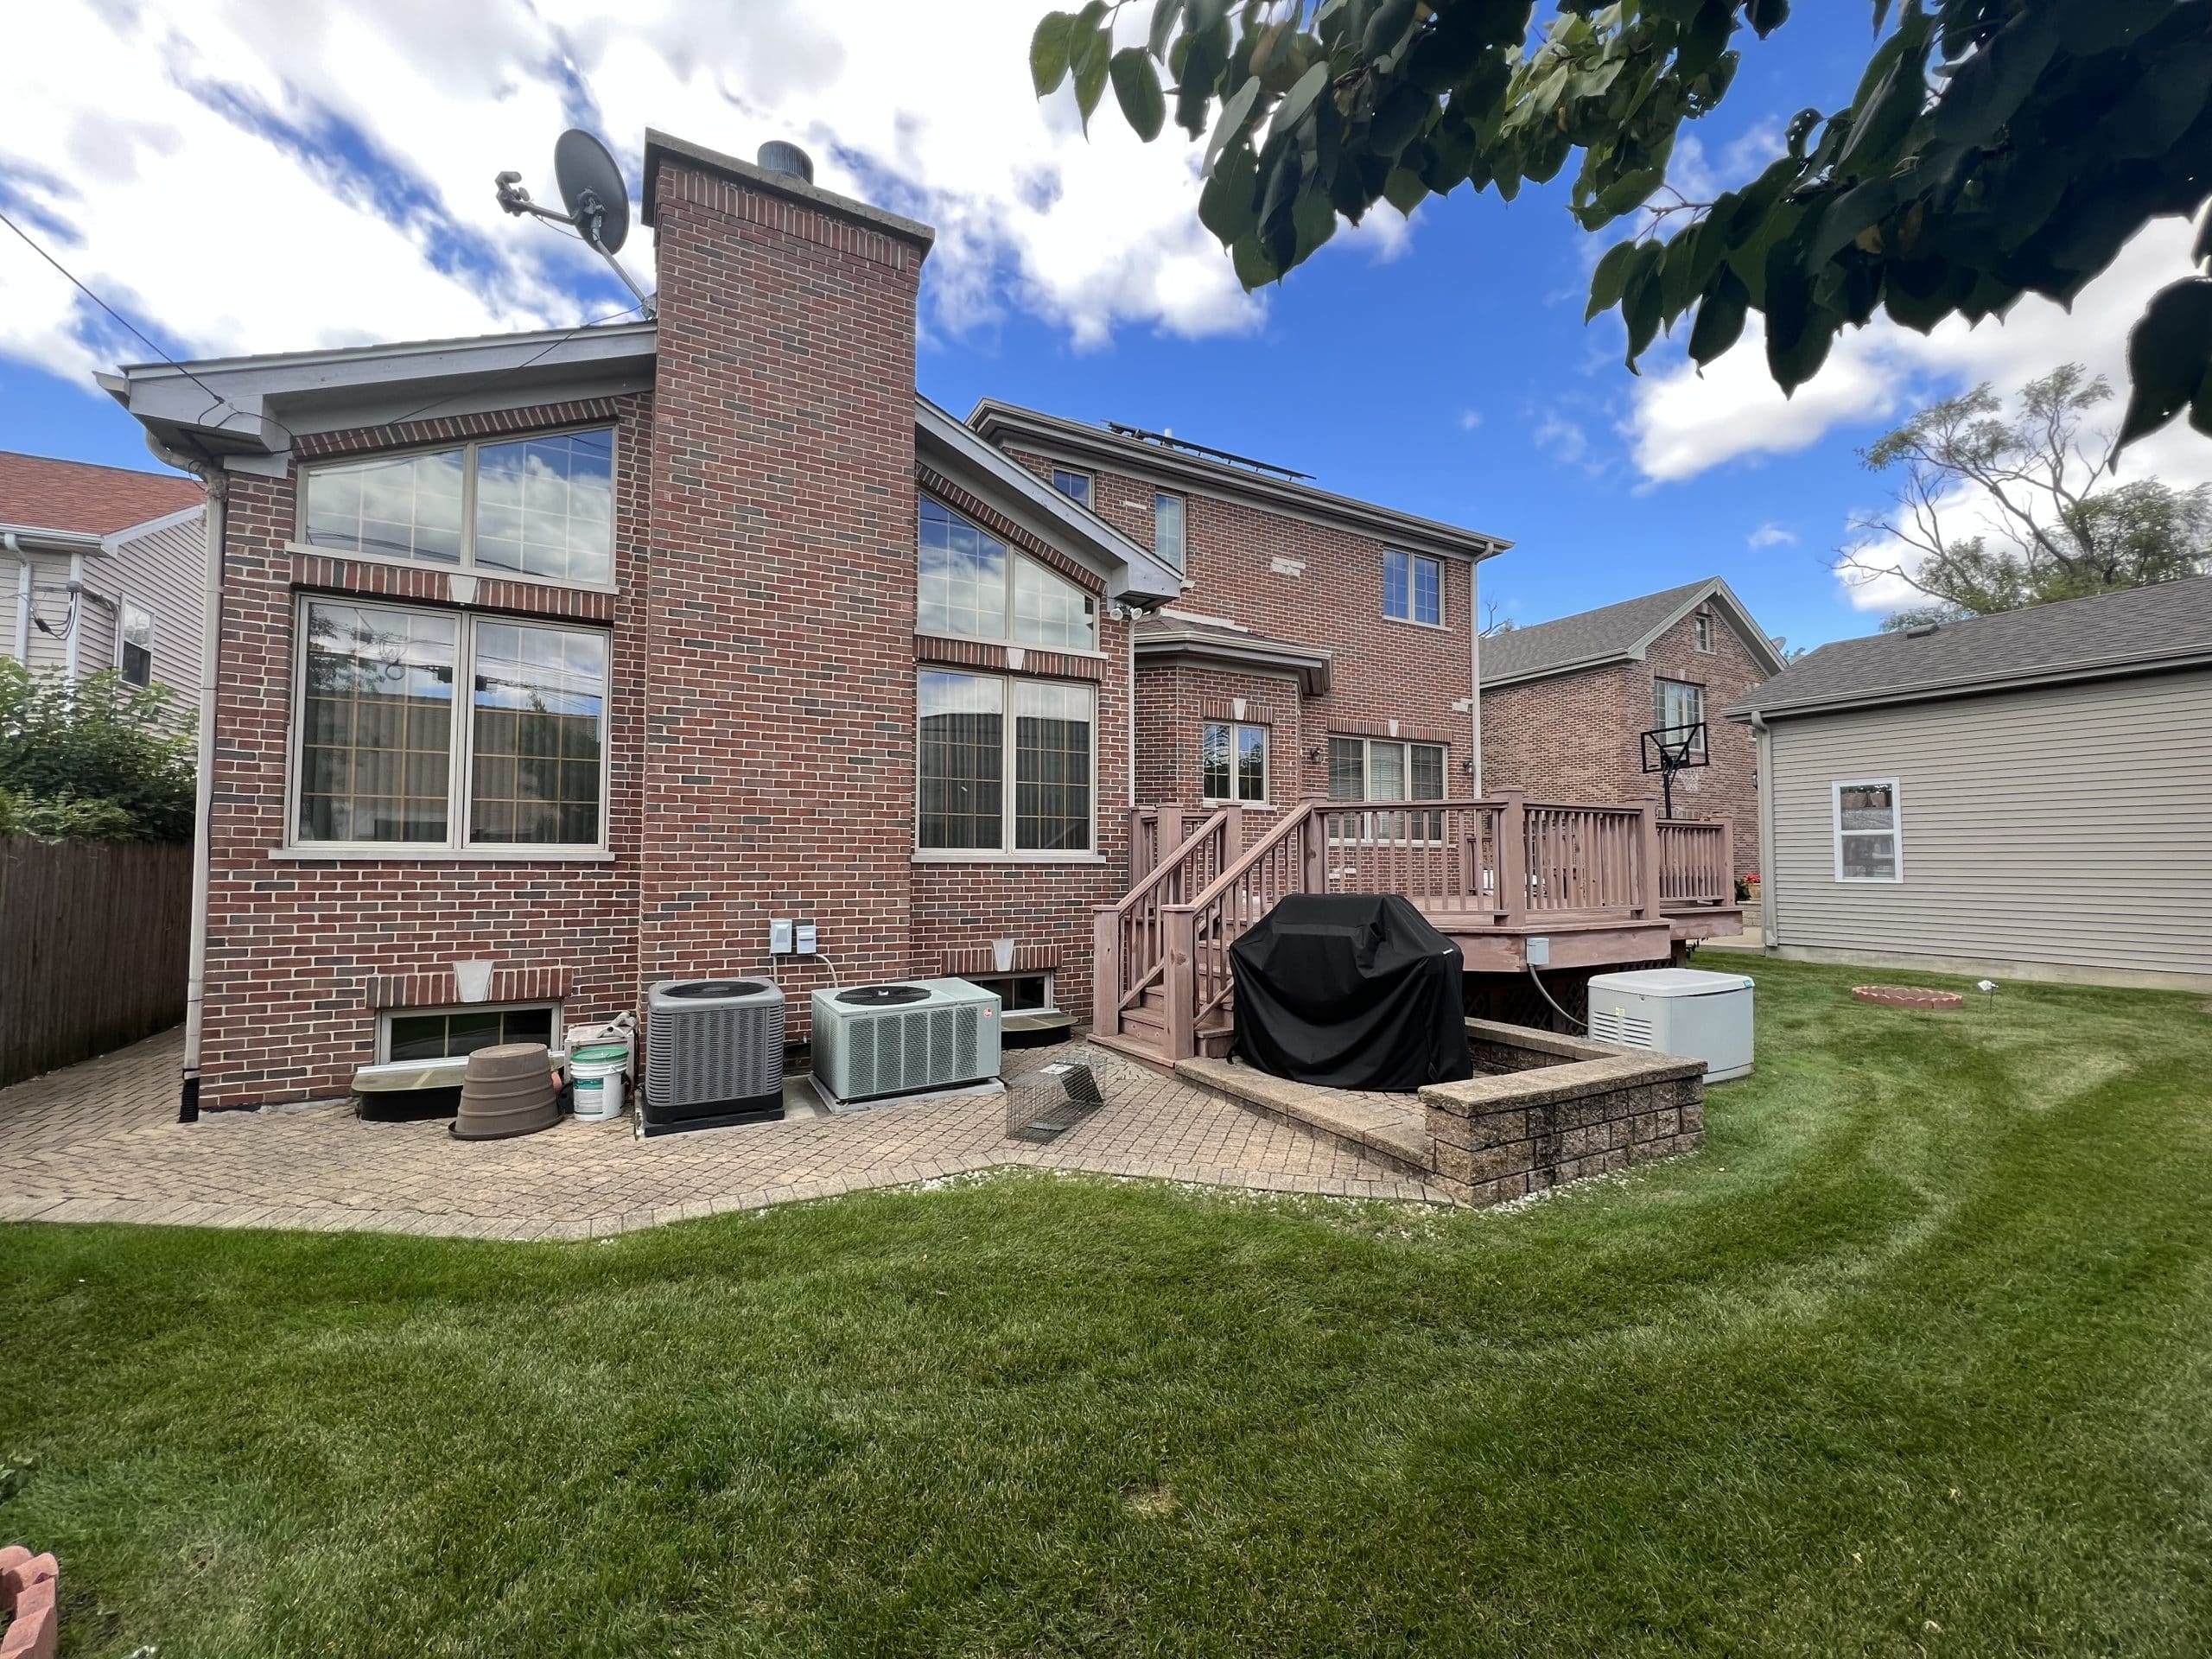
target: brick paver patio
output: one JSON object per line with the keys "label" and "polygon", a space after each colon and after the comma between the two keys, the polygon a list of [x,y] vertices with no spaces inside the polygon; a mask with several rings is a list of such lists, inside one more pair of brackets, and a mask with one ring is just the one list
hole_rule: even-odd
{"label": "brick paver patio", "polygon": [[[1395,1168],[1104,1052],[1077,1046],[1095,1068],[1108,1104],[1078,1126],[1043,1146],[1007,1138],[1003,1096],[953,1099],[638,1141],[627,1123],[563,1122],[552,1130],[509,1141],[455,1142],[442,1122],[364,1122],[343,1104],[207,1116],[192,1126],[175,1122],[181,1032],[173,1031],[108,1056],[0,1090],[0,1219],[130,1222],[524,1238],[580,1239],[712,1214],[1014,1166],[1273,1191],[1442,1202],[1446,1196]],[[1056,1051],[1008,1053],[1009,1069],[1032,1070]]]}

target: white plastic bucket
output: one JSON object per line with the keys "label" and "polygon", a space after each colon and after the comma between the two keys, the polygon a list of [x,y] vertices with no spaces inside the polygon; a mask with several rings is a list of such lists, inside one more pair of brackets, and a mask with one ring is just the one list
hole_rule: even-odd
{"label": "white plastic bucket", "polygon": [[630,1045],[626,1036],[612,1040],[585,1041],[571,1046],[569,1065],[573,1087],[574,1115],[579,1121],[606,1121],[620,1117],[623,1114],[625,1076],[630,1063]]}

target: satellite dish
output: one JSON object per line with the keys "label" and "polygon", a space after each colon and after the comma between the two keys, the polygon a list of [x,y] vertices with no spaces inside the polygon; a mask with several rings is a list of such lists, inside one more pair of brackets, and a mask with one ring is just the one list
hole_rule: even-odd
{"label": "satellite dish", "polygon": [[615,256],[626,242],[629,226],[629,204],[626,187],[617,162],[607,146],[589,132],[572,129],[562,134],[555,147],[556,177],[566,211],[557,211],[533,201],[517,171],[502,171],[495,179],[499,206],[512,216],[530,215],[570,226],[585,243],[599,253],[638,299],[639,308],[648,318],[657,315],[654,301],[621,266]]}
{"label": "satellite dish", "polygon": [[619,253],[626,241],[629,225],[629,205],[626,187],[616,161],[607,147],[594,136],[579,128],[563,132],[555,146],[555,171],[559,190],[572,222],[584,238],[608,257]]}

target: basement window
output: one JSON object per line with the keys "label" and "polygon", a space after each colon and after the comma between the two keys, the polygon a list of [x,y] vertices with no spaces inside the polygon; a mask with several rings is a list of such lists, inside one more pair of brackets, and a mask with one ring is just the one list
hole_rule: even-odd
{"label": "basement window", "polygon": [[1054,1010],[1052,974],[1046,972],[1025,974],[967,976],[968,982],[1000,995],[1002,1013]]}
{"label": "basement window", "polygon": [[459,1057],[499,1044],[535,1042],[557,1048],[561,1032],[559,1005],[547,1004],[473,1005],[436,1009],[388,1011],[380,1016],[377,1057],[380,1062],[423,1060]]}

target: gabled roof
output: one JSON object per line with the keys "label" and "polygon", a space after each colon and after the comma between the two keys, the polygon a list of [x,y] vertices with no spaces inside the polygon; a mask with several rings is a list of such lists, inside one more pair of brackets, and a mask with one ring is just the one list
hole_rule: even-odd
{"label": "gabled roof", "polygon": [[42,531],[73,537],[100,537],[203,505],[205,490],[197,480],[182,474],[145,472],[0,450],[0,526],[20,532]]}
{"label": "gabled roof", "polygon": [[1656,639],[1702,604],[1726,620],[1753,658],[1769,673],[1779,673],[1784,664],[1770,639],[1722,578],[1714,577],[1592,610],[1484,637],[1480,650],[1481,682],[1484,690],[1643,659]]}
{"label": "gabled roof", "polygon": [[1381,540],[1397,549],[1475,561],[1494,556],[1512,546],[1510,541],[1122,435],[1098,427],[992,399],[982,399],[971,412],[967,423],[994,445],[1012,443],[1084,465],[1102,466],[1306,518]]}
{"label": "gabled roof", "polygon": [[1305,696],[1326,696],[1331,685],[1332,658],[1330,652],[1263,636],[1230,620],[1165,609],[1141,620],[1134,630],[1134,651],[1139,659],[1155,662],[1187,661],[1239,670],[1296,677]]}
{"label": "gabled roof", "polygon": [[1931,632],[1914,630],[1835,642],[1815,650],[1728,709],[1731,718],[1776,717],[1866,705],[1915,702],[2070,679],[2102,678],[2212,663],[2212,575],[2114,592],[1943,624]]}

